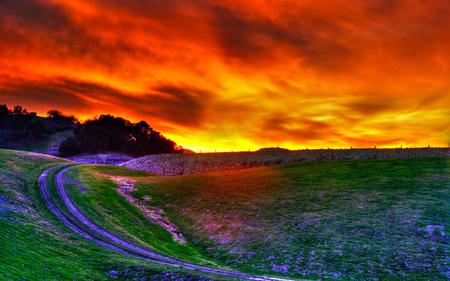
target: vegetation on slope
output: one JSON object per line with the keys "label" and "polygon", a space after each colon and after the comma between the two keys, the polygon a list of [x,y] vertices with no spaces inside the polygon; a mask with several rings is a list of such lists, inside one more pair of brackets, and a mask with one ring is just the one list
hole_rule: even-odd
{"label": "vegetation on slope", "polygon": [[17,149],[46,151],[47,145],[51,140],[51,136],[59,132],[67,131],[73,130],[77,121],[73,116],[64,116],[61,112],[54,110],[49,111],[47,117],[42,117],[33,112],[29,112],[20,106],[16,106],[10,110],[6,105],[0,105],[0,148],[10,148]]}
{"label": "vegetation on slope", "polygon": [[0,280],[147,280],[169,280],[173,279],[210,280],[200,276],[135,260],[104,249],[72,233],[56,220],[41,200],[37,180],[42,171],[54,165],[68,163],[62,159],[33,153],[6,150],[0,150]]}
{"label": "vegetation on slope", "polygon": [[[81,171],[85,179],[90,172],[94,177],[121,174],[131,177],[138,181],[138,190],[132,194],[140,199],[150,198],[148,205],[162,208],[171,220],[197,249],[218,262],[240,270],[342,280],[446,280],[449,274],[447,264],[449,255],[450,173],[449,159],[427,159],[311,162],[230,172],[190,176],[165,177],[128,174],[129,170],[118,168],[95,168],[92,173],[86,167]],[[89,201],[101,202],[109,199],[100,193],[90,193]],[[86,187],[98,189],[96,181],[85,181]],[[84,192],[79,191],[77,202],[81,204]],[[98,208],[94,203],[88,205]]]}
{"label": "vegetation on slope", "polygon": [[159,132],[150,127],[145,121],[134,123],[121,117],[117,117],[110,115],[102,115],[80,123],[74,116],[67,116],[56,110],[50,110],[46,117],[39,116],[34,112],[29,112],[21,106],[17,105],[10,109],[5,105],[0,105],[0,148],[16,149],[41,152],[64,156],[71,156],[86,153],[119,152],[135,156],[140,156],[152,154],[188,152],[171,140],[166,138]]}
{"label": "vegetation on slope", "polygon": [[91,220],[111,232],[121,236],[125,240],[131,241],[137,244],[178,259],[204,265],[215,265],[206,259],[199,250],[189,243],[181,244],[173,240],[171,234],[160,226],[150,222],[141,212],[117,192],[118,183],[113,181],[108,175],[123,176],[137,178],[152,177],[152,174],[135,170],[112,166],[102,166],[85,165],[75,167],[68,171],[69,178],[67,181],[66,187],[79,210]]}
{"label": "vegetation on slope", "polygon": [[0,150],[0,190],[2,198],[2,204],[0,208],[0,228],[1,236],[0,251],[2,255],[2,261],[0,265],[0,280],[68,280],[78,277],[82,279],[91,277],[95,279],[106,279],[96,262],[97,257],[106,260],[106,253],[100,254],[96,247],[73,238],[59,225],[47,211],[40,199],[37,183],[37,179],[41,172],[49,167],[62,162],[61,159],[5,150]]}

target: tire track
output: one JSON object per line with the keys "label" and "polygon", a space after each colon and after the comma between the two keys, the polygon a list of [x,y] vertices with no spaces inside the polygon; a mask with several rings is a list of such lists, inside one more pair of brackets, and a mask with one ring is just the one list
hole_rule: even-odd
{"label": "tire track", "polygon": [[[198,271],[215,275],[250,280],[270,281],[269,280],[277,281],[294,280],[289,279],[250,274],[229,270],[198,265],[175,259],[136,245],[120,238],[96,225],[80,212],[73,203],[65,189],[63,179],[64,173],[74,165],[62,168],[68,165],[60,165],[48,169],[43,172],[39,178],[40,195],[48,208],[57,218],[61,222],[72,231],[86,239],[112,251],[149,262],[161,265],[185,269],[191,271]],[[49,174],[59,168],[63,169],[56,174],[55,181],[58,194],[61,200],[68,210],[71,215],[67,215],[56,205],[51,196],[48,181]]]}

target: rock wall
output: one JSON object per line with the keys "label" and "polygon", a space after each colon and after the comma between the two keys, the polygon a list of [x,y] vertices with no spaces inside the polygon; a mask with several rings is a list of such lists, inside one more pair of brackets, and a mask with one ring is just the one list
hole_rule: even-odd
{"label": "rock wall", "polygon": [[125,154],[119,153],[103,153],[101,154],[83,154],[75,156],[68,157],[66,158],[70,160],[81,164],[101,164],[118,165],[125,162],[130,160],[134,158],[133,157]]}
{"label": "rock wall", "polygon": [[246,152],[224,153],[179,154],[167,154],[151,155],[138,158],[125,162],[121,166],[147,171],[158,174],[165,175],[178,175],[195,174],[262,166],[292,163],[302,161],[329,160],[352,160],[375,159],[395,159],[450,157],[450,148],[408,148],[406,149],[332,149],[302,150],[279,152]]}

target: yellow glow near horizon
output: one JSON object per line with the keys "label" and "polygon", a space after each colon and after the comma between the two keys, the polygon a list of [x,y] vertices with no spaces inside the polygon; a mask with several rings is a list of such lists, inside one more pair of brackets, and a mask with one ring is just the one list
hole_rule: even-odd
{"label": "yellow glow near horizon", "polygon": [[450,139],[450,28],[450,8],[446,0],[423,2],[408,0],[389,2],[371,0],[354,3],[339,1],[318,3],[314,1],[232,1],[224,0],[128,2],[124,4],[104,1],[31,1],[24,3],[8,3],[0,11],[0,103],[24,105],[28,110],[42,114],[55,108],[84,120],[99,114],[109,113],[137,121],[142,119],[182,146],[197,151],[248,151],[263,147],[310,148],[429,146],[448,146]]}

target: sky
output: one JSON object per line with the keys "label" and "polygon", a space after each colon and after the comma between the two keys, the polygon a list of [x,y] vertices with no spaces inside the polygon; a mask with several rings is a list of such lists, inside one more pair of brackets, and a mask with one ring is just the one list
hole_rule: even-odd
{"label": "sky", "polygon": [[225,151],[254,150],[261,147],[316,148],[449,146],[450,136],[450,0],[390,0],[343,1],[267,0],[242,1],[220,0],[98,0],[86,1],[64,0],[1,0],[0,5],[0,103],[24,105],[28,110],[44,114],[54,108],[77,116],[82,120],[104,113],[114,114],[136,121],[144,119],[154,128],[184,147],[197,151]]}

